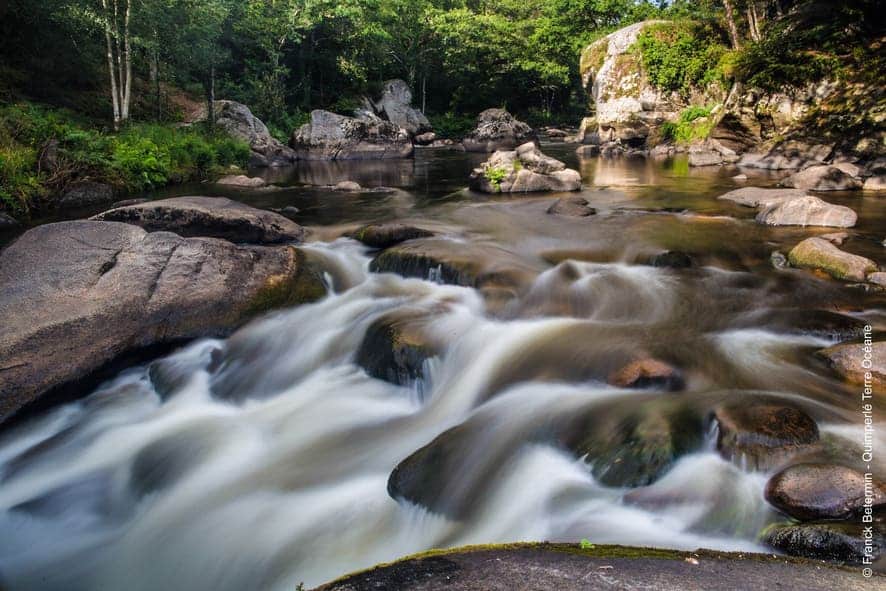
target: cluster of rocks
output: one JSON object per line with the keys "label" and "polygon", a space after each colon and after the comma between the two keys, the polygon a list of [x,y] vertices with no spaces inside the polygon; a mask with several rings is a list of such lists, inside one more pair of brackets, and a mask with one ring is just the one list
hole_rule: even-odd
{"label": "cluster of rocks", "polygon": [[484,163],[470,174],[470,187],[475,190],[487,193],[558,191],[575,191],[581,189],[581,177],[577,170],[566,168],[564,163],[543,154],[534,142],[528,142],[518,146],[513,150],[498,150]]}
{"label": "cluster of rocks", "polygon": [[462,143],[466,152],[494,152],[500,150],[511,150],[527,142],[537,142],[536,134],[528,124],[518,120],[505,110],[498,108],[484,110],[478,115],[474,129],[463,139]]}
{"label": "cluster of rocks", "polygon": [[184,197],[118,207],[87,220],[45,224],[26,232],[0,253],[0,314],[6,320],[0,340],[0,422],[30,404],[83,389],[114,372],[118,363],[137,358],[141,351],[169,347],[195,337],[224,336],[263,311],[321,298],[326,290],[322,277],[296,245],[304,237],[304,229],[285,217],[220,198]]}

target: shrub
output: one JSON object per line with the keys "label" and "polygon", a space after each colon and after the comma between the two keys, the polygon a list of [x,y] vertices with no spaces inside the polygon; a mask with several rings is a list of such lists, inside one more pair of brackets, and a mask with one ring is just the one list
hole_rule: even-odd
{"label": "shrub", "polygon": [[725,70],[730,62],[724,58],[729,54],[729,50],[714,33],[691,21],[670,23],[662,23],[645,28],[638,38],[638,42],[643,65],[652,84],[661,89],[686,94],[694,87],[716,83],[725,86],[728,76]]}
{"label": "shrub", "polygon": [[447,112],[441,115],[430,115],[428,118],[434,131],[439,138],[458,139],[463,138],[473,130],[476,118],[474,117]]}
{"label": "shrub", "polygon": [[487,167],[484,171],[484,175],[490,183],[498,189],[500,189],[502,181],[507,177],[508,173],[507,169],[496,167]]}
{"label": "shrub", "polygon": [[695,140],[705,139],[709,134],[715,122],[710,117],[712,109],[708,107],[690,106],[681,112],[676,122],[666,121],[661,127],[661,134],[664,139],[682,144],[689,143]]}

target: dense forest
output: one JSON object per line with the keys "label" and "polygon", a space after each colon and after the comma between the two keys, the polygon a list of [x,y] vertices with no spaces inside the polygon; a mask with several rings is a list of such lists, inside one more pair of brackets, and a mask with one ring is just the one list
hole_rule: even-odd
{"label": "dense forest", "polygon": [[[0,203],[20,215],[68,180],[64,174],[39,179],[39,150],[49,139],[65,135],[73,168],[98,168],[119,185],[135,191],[183,177],[205,175],[213,166],[237,163],[244,152],[235,145],[194,131],[191,138],[172,138],[162,125],[188,119],[214,97],[246,103],[282,142],[316,107],[350,115],[363,96],[375,94],[385,79],[402,78],[411,86],[418,107],[429,116],[438,136],[455,137],[469,129],[475,113],[492,106],[507,108],[534,126],[549,122],[577,123],[589,108],[579,73],[579,55],[590,42],[620,27],[640,20],[661,18],[686,23],[685,33],[648,46],[648,65],[655,82],[665,88],[686,89],[694,85],[740,81],[770,89],[801,85],[825,77],[876,75],[883,60],[876,1],[868,0],[834,3],[817,0],[683,0],[652,2],[645,0],[277,0],[49,0],[42,2],[11,0],[0,6],[0,135]],[[184,142],[180,156],[156,153],[151,145]],[[121,132],[121,138],[97,134],[101,130]],[[132,123],[154,125],[132,130]]]}

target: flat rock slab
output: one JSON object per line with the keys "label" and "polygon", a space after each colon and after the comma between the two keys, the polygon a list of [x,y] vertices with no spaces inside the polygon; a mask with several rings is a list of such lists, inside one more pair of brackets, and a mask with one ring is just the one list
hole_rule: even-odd
{"label": "flat rock slab", "polygon": [[303,254],[292,246],[240,246],[214,238],[185,238],[169,232],[149,233],[134,225],[97,221],[73,221],[39,226],[25,233],[0,254],[0,315],[4,324],[0,336],[0,422],[54,388],[84,379],[110,362],[139,349],[200,337],[224,336],[255,315],[272,308],[318,299],[326,292],[321,279],[305,264]]}
{"label": "flat rock slab", "polygon": [[169,231],[186,237],[195,236],[220,238],[237,243],[270,244],[302,241],[305,231],[301,226],[280,214],[254,208],[226,198],[194,196],[187,196],[147,202],[109,210],[94,216],[92,220],[122,222],[135,225],[150,231]]}
{"label": "flat rock slab", "polygon": [[435,551],[347,576],[318,588],[322,591],[477,591],[582,591],[609,590],[704,591],[714,589],[753,591],[788,590],[817,591],[854,591],[882,589],[886,579],[878,574],[867,580],[858,570],[825,565],[819,562],[749,553],[724,553],[709,551],[686,552],[611,546],[597,546],[586,550],[571,544],[511,544],[513,545],[468,547],[449,551]]}
{"label": "flat rock slab", "polygon": [[777,189],[754,187],[746,187],[730,191],[718,197],[718,199],[732,201],[740,205],[751,207],[767,207],[794,198],[805,196],[805,191],[796,189]]}

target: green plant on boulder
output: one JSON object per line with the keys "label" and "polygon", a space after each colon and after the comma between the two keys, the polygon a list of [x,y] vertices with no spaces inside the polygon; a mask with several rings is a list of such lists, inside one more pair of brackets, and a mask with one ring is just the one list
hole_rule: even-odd
{"label": "green plant on boulder", "polygon": [[660,132],[662,139],[682,144],[686,144],[707,138],[715,124],[715,119],[711,117],[713,109],[709,107],[691,106],[683,110],[675,121],[668,121],[661,125]]}
{"label": "green plant on boulder", "polygon": [[729,50],[717,33],[694,21],[678,21],[653,25],[645,28],[638,38],[638,44],[644,69],[651,83],[660,89],[679,92],[685,96],[694,88],[718,84],[725,88],[734,62]]}
{"label": "green plant on boulder", "polygon": [[501,184],[508,174],[507,169],[496,167],[488,167],[483,171],[486,178],[492,185],[498,189],[501,189]]}

